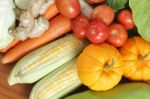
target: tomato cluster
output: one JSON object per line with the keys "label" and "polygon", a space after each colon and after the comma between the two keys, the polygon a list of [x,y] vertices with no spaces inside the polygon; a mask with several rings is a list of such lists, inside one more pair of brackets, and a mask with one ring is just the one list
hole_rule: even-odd
{"label": "tomato cluster", "polygon": [[[116,47],[121,47],[126,41],[128,37],[127,29],[133,29],[135,25],[134,24],[132,17],[132,14],[130,10],[125,9],[119,12],[117,16],[116,15],[117,21],[116,23],[115,18],[115,13],[112,7],[109,6],[104,4],[99,4],[101,5],[96,6],[93,11],[91,15],[91,19],[89,19],[85,16],[80,14],[80,15],[73,19],[72,24],[72,29],[76,37],[81,38],[79,39],[84,39],[88,38],[92,43],[97,44],[101,43],[106,41],[107,42],[115,46]],[[86,0],[91,4],[96,2],[91,2],[96,0],[94,0]],[[103,0],[97,0],[97,2],[103,2]]]}
{"label": "tomato cluster", "polygon": [[134,26],[135,26],[132,18],[132,14],[130,10],[125,9],[120,11],[117,16],[116,15],[117,20],[115,20],[115,13],[112,7],[102,3],[106,0],[85,0],[90,4],[95,4],[96,2],[97,6],[92,11],[90,19],[89,19],[85,16],[81,14],[81,6],[79,0],[56,0],[56,4],[58,8],[60,13],[66,17],[72,19],[72,29],[76,37],[77,37],[80,39],[84,39],[88,38],[92,43],[97,44],[107,41],[109,43],[117,47],[121,47],[126,41],[128,36],[127,30],[130,29],[134,28]]}

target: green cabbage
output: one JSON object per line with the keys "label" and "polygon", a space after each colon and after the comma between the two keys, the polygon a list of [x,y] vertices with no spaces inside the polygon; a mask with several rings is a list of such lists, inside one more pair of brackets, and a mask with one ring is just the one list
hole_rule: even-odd
{"label": "green cabbage", "polygon": [[150,86],[148,84],[144,83],[139,83],[141,82],[137,83],[135,82],[133,83],[129,83],[121,84],[107,91],[96,91],[98,92],[90,90],[84,92],[78,93],[74,95],[69,96],[62,99],[150,99]]}
{"label": "green cabbage", "polygon": [[115,12],[116,12],[121,9],[125,8],[125,4],[126,4],[128,0],[106,0],[106,4],[107,4],[113,8]]}
{"label": "green cabbage", "polygon": [[137,27],[139,33],[142,37],[144,39],[147,41],[150,41],[150,1],[148,0],[129,0],[129,4],[133,14],[133,19],[135,23],[135,24]]}
{"label": "green cabbage", "polygon": [[15,13],[13,9],[14,8],[13,1],[11,0],[1,0],[0,3],[0,49],[2,49],[9,45],[12,41],[14,39],[9,33],[11,26],[12,28],[15,23]]}

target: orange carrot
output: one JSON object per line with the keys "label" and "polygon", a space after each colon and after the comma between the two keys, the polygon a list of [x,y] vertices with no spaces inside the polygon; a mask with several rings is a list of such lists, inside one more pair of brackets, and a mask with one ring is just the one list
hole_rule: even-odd
{"label": "orange carrot", "polygon": [[54,3],[50,5],[47,10],[44,14],[43,16],[47,19],[49,20],[58,14],[59,12],[57,8],[55,3]]}
{"label": "orange carrot", "polygon": [[21,42],[18,44],[12,49],[6,53],[6,55],[1,59],[3,60],[1,60],[3,64],[15,62],[16,61],[22,57],[26,54],[35,49],[42,46],[43,45],[53,40],[54,40],[59,37],[71,30],[71,20],[61,15],[56,16],[54,19],[52,19],[49,24],[49,29],[41,36],[37,38],[31,39],[29,39],[25,41]]}
{"label": "orange carrot", "polygon": [[15,39],[14,39],[11,44],[10,44],[5,48],[4,49],[0,49],[0,51],[1,53],[5,53],[12,48],[17,44],[19,43],[19,40]]}

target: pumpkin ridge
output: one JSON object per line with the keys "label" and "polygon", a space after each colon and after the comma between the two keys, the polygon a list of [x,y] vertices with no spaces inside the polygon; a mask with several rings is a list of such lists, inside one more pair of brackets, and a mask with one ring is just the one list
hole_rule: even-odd
{"label": "pumpkin ridge", "polygon": [[[82,65],[85,65],[85,63],[81,63],[83,64],[79,66],[78,61],[81,61],[80,58],[82,57],[86,57],[84,56],[92,58],[91,57],[91,56],[84,54],[83,55],[81,54],[79,58],[80,59],[78,60],[77,61],[77,67],[80,67],[78,69],[81,71],[88,71],[85,67],[85,69],[83,69]],[[97,62],[99,65],[96,66],[99,67],[95,70],[92,70],[93,71],[97,71],[101,70],[102,67],[100,66],[104,65],[100,62],[98,61],[100,60],[96,60],[96,59],[92,57],[93,61],[94,59],[96,63]],[[89,65],[95,67],[95,65],[92,61],[92,64]],[[87,58],[84,59],[87,60]],[[90,71],[91,71],[90,69],[89,72]],[[87,66],[86,65],[86,67],[87,67]],[[81,67],[82,67],[82,68],[81,69]]]}
{"label": "pumpkin ridge", "polygon": [[135,46],[138,52],[139,55],[139,51],[137,47],[136,41],[137,37],[133,37],[134,46]]}
{"label": "pumpkin ridge", "polygon": [[135,53],[128,49],[124,47],[123,50],[125,50],[137,56],[137,53]]}
{"label": "pumpkin ridge", "polygon": [[150,66],[148,66],[148,64],[145,63],[145,67],[146,65],[150,70]]}
{"label": "pumpkin ridge", "polygon": [[118,73],[113,70],[111,70],[109,71],[113,72],[118,75],[121,76],[123,75],[123,73],[121,74]]}
{"label": "pumpkin ridge", "polygon": [[140,79],[142,80],[143,71],[142,70],[142,66],[140,65],[141,66],[137,66],[136,70],[134,73],[134,75],[137,70],[138,71],[140,72],[141,78]]}
{"label": "pumpkin ridge", "polygon": [[103,72],[103,70],[99,77],[93,84],[89,85],[89,87],[91,87],[96,84],[99,79],[102,79],[100,78]]}
{"label": "pumpkin ridge", "polygon": [[[127,70],[133,69],[136,64],[138,64],[138,60],[136,63],[127,68],[124,68],[125,73]],[[131,78],[133,75],[130,74]],[[133,72],[133,74],[134,74],[134,73]],[[125,74],[125,76],[126,76],[126,75]]]}
{"label": "pumpkin ridge", "polygon": [[[144,48],[143,47],[145,47],[145,41],[143,41],[143,39],[140,39],[139,37],[134,37],[133,40],[135,44],[135,46],[137,48],[137,51],[138,51],[138,55],[142,55],[142,53],[144,51]],[[138,47],[139,42],[142,41],[142,43],[144,43],[144,45],[142,45],[142,47],[140,47],[140,49]],[[140,50],[142,48],[142,51]],[[139,40],[141,40],[139,41]]]}
{"label": "pumpkin ridge", "polygon": [[93,82],[93,84],[87,86],[89,86],[90,87],[94,85],[96,82],[97,84],[97,82],[100,78],[102,74],[103,73],[101,73],[98,78],[98,79]]}
{"label": "pumpkin ridge", "polygon": [[[102,63],[99,59],[98,57],[98,59],[94,57],[91,57],[94,55],[89,55],[86,51],[84,54],[88,57],[89,57],[95,60],[101,64],[104,65],[104,63]],[[105,60],[105,59],[104,58],[104,60]]]}
{"label": "pumpkin ridge", "polygon": [[[122,69],[127,69],[135,67],[133,66],[135,65],[139,62],[137,60],[136,63],[130,66],[131,67],[127,66],[123,66],[125,67]],[[132,61],[132,60],[131,59],[131,61]]]}
{"label": "pumpkin ridge", "polygon": [[[140,53],[144,53],[144,51],[146,47],[146,42],[144,40],[144,44],[143,47],[144,45],[142,52]],[[144,56],[145,56],[145,55],[144,54]]]}
{"label": "pumpkin ridge", "polygon": [[[126,74],[126,71],[124,75],[124,76],[128,78],[133,76],[134,74],[133,72],[132,74],[130,73],[131,74],[127,76]],[[132,68],[130,68],[127,72],[132,71],[130,69]],[[135,69],[134,71],[136,71]]]}
{"label": "pumpkin ridge", "polygon": [[[134,72],[132,73],[132,75],[130,75],[131,79],[134,79],[134,78],[132,78],[136,74],[137,71],[140,71],[141,74],[141,78],[140,79],[142,79],[142,71],[141,71],[141,66],[136,66],[135,70],[134,70]],[[137,80],[136,78],[135,80]],[[139,67],[140,67],[140,68]],[[140,70],[139,70],[140,69]]]}
{"label": "pumpkin ridge", "polygon": [[[149,50],[146,55],[148,55],[150,58],[150,50]],[[150,60],[150,59],[149,58],[149,60]]]}
{"label": "pumpkin ridge", "polygon": [[86,72],[94,72],[103,71],[103,69],[95,70],[91,70],[87,71],[89,70],[78,69],[76,70],[83,72],[81,71]]}
{"label": "pumpkin ridge", "polygon": [[[118,82],[116,83],[114,82],[116,82],[113,77],[114,76],[109,74],[110,77],[113,82],[114,85],[117,85],[117,83],[122,79],[118,80]],[[121,76],[119,73],[112,71],[113,72],[119,76],[122,77],[123,73]]]}
{"label": "pumpkin ridge", "polygon": [[[149,69],[150,71],[150,67],[147,65],[149,64],[144,63],[144,66],[148,68],[149,68]],[[144,71],[142,70],[141,69],[142,73],[142,80],[144,77],[143,74],[144,76]]]}

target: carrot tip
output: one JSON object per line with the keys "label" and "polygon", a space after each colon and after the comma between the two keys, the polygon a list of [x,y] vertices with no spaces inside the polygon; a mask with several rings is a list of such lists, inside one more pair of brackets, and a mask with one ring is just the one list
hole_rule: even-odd
{"label": "carrot tip", "polygon": [[10,62],[6,60],[9,60],[5,58],[2,58],[1,62],[2,64],[6,64]]}

